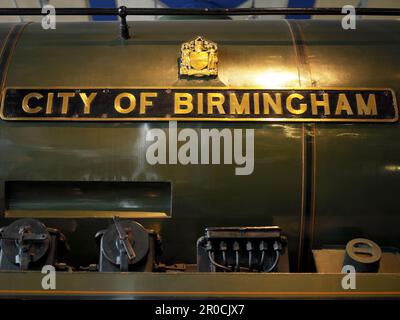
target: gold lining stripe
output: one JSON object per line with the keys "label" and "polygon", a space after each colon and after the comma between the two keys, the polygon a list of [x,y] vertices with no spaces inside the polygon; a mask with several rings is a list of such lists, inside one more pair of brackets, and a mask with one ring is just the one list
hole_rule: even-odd
{"label": "gold lining stripe", "polygon": [[118,211],[84,210],[5,210],[5,217],[10,218],[28,218],[26,217],[35,218],[101,218],[111,218],[115,216],[122,218],[171,218],[168,214],[164,212],[156,212],[134,211]]}

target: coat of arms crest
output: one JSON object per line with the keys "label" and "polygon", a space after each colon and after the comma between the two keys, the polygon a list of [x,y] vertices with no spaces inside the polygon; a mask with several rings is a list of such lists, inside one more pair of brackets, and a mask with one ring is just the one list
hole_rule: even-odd
{"label": "coat of arms crest", "polygon": [[183,43],[181,47],[180,58],[179,74],[182,76],[194,76],[198,77],[207,76],[216,76],[218,72],[217,66],[218,62],[218,51],[216,43],[207,40],[200,36],[198,36],[193,40],[189,42]]}

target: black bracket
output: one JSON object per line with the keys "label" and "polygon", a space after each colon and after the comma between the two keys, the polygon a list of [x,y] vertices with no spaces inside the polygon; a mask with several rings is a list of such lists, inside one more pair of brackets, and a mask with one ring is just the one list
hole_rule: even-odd
{"label": "black bracket", "polygon": [[130,38],[129,26],[128,26],[126,18],[127,16],[127,7],[123,6],[120,6],[118,9],[118,14],[120,18],[120,34],[122,39],[127,40]]}

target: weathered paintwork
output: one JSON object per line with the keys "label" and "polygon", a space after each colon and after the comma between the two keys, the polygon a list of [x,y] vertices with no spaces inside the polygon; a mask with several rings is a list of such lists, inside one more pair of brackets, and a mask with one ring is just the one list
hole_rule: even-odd
{"label": "weathered paintwork", "polygon": [[[330,244],[344,244],[350,239],[362,236],[372,239],[381,245],[400,246],[400,216],[397,212],[397,186],[400,182],[400,133],[398,124],[348,124],[224,123],[180,122],[177,128],[255,128],[255,169],[251,176],[235,176],[233,166],[219,165],[166,165],[150,166],[145,159],[145,132],[150,128],[168,128],[165,122],[134,123],[22,122],[0,121],[0,181],[17,180],[136,181],[170,181],[172,185],[172,219],[139,221],[161,233],[164,245],[164,261],[193,263],[195,259],[195,242],[206,226],[279,225],[288,237],[292,271],[307,270],[306,256],[310,248]],[[344,31],[339,21],[302,21],[290,22],[281,21],[165,21],[132,23],[133,38],[125,42],[118,38],[118,25],[113,23],[59,23],[56,30],[46,31],[37,24],[28,25],[18,41],[5,78],[5,87],[54,87],[204,86],[232,86],[276,88],[334,87],[347,88],[392,88],[398,94],[400,87],[400,70],[398,62],[400,51],[399,21],[358,21],[356,30]],[[184,80],[178,78],[177,60],[181,43],[191,39],[198,34],[217,43],[219,48],[219,77],[213,80]],[[108,219],[41,219],[49,226],[61,228],[66,234],[72,250],[70,258],[81,265],[96,262],[94,234],[112,222]],[[0,187],[0,210],[5,212],[3,182]],[[0,44],[11,26],[0,25]],[[10,223],[2,217],[1,225]],[[311,149],[306,148],[307,143],[313,144]]]}

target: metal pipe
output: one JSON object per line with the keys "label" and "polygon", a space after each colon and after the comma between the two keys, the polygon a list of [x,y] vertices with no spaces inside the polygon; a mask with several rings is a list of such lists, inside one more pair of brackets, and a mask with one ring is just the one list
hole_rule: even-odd
{"label": "metal pipe", "polygon": [[229,269],[229,268],[222,265],[216,262],[213,257],[213,252],[211,251],[209,251],[208,254],[209,259],[213,266],[213,268],[212,272],[216,272],[216,271],[215,267],[218,267],[226,271],[230,272],[233,271]]}
{"label": "metal pipe", "polygon": [[[342,15],[342,8],[228,8],[197,9],[185,8],[176,9],[174,8],[126,8],[126,15],[197,15],[220,16],[257,15]],[[119,15],[119,8],[56,8],[57,15]],[[356,14],[370,16],[400,16],[400,9],[396,8],[355,8]],[[43,15],[40,8],[0,8],[0,15]]]}
{"label": "metal pipe", "polygon": [[270,268],[269,267],[266,271],[265,269],[264,272],[269,272],[273,271],[273,269],[277,266],[280,256],[280,254],[278,250],[277,249],[275,259],[273,263]]}

